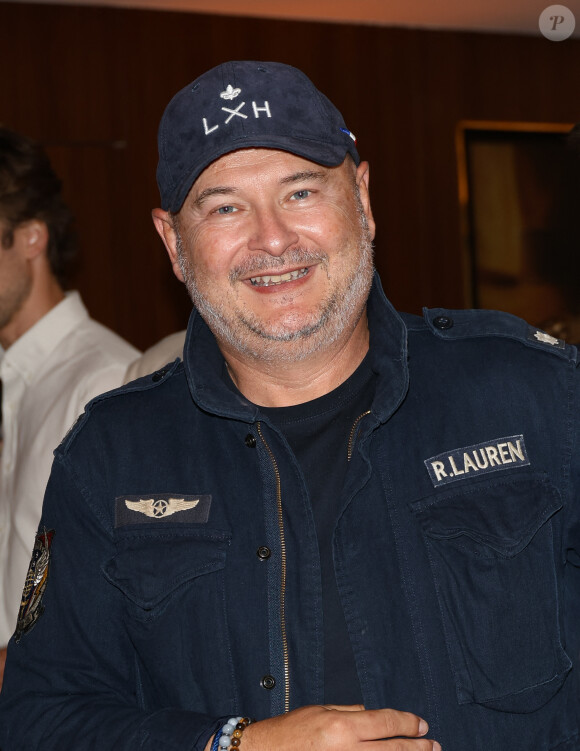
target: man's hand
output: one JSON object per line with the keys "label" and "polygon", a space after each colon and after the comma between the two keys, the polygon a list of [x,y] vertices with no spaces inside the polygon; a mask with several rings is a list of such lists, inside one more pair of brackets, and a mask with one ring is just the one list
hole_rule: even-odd
{"label": "man's hand", "polygon": [[[358,748],[376,751],[440,751],[441,747],[438,742],[423,738],[429,728],[425,721],[413,714],[389,709],[367,710],[361,705],[343,706],[328,705],[303,707],[283,715],[251,724],[244,730],[239,751],[338,751],[354,751]],[[375,741],[369,746],[368,741]]]}
{"label": "man's hand", "polygon": [[4,673],[5,661],[6,663],[7,648],[1,648],[0,651],[0,690],[2,687]]}

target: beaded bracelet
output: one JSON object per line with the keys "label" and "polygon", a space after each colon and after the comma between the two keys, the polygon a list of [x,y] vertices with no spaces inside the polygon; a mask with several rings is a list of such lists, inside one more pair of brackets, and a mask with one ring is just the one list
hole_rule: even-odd
{"label": "beaded bracelet", "polygon": [[253,721],[249,718],[240,716],[235,718],[230,718],[226,724],[221,729],[214,739],[214,743],[212,744],[211,751],[214,751],[214,746],[217,738],[217,744],[215,751],[235,751],[240,745],[243,732],[248,725]]}

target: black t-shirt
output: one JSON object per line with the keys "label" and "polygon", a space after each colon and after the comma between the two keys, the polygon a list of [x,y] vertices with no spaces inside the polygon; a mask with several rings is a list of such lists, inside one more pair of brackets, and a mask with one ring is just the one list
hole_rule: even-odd
{"label": "black t-shirt", "polygon": [[349,444],[354,445],[359,418],[370,409],[375,389],[375,376],[370,367],[368,355],[350,378],[330,393],[309,402],[289,407],[261,409],[283,433],[293,450],[303,472],[311,501],[318,539],[322,578],[324,637],[325,703],[342,704],[363,703],[356,667],[336,584],[332,551],[332,537],[342,503],[342,494],[349,462]]}

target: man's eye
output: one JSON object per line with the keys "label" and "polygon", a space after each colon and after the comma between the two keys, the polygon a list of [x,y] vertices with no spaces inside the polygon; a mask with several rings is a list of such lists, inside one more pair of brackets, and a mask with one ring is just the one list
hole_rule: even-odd
{"label": "man's eye", "polygon": [[303,189],[303,190],[296,191],[292,196],[293,201],[294,200],[301,200],[307,198],[311,193],[311,191],[307,189]]}
{"label": "man's eye", "polygon": [[218,208],[216,213],[224,215],[225,214],[230,214],[235,212],[236,208],[232,206],[223,206]]}

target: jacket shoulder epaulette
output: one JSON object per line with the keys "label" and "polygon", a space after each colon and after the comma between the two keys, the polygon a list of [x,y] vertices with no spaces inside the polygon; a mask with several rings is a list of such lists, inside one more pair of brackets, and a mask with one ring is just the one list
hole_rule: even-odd
{"label": "jacket shoulder epaulette", "polygon": [[178,372],[183,366],[182,360],[178,357],[176,360],[149,374],[111,390],[103,393],[96,396],[87,403],[84,410],[79,416],[69,430],[59,445],[58,449],[66,450],[74,438],[82,428],[95,408],[102,403],[118,397],[133,393],[146,391],[160,386],[167,381],[168,377]]}
{"label": "jacket shoulder epaulette", "polygon": [[578,353],[576,347],[568,344],[562,339],[554,337],[542,330],[529,324],[524,320],[511,314],[493,310],[475,309],[457,310],[441,308],[423,308],[423,319],[428,329],[437,337],[444,340],[455,340],[473,338],[496,337],[510,338],[530,347],[546,352],[550,352],[560,358],[577,362]]}

